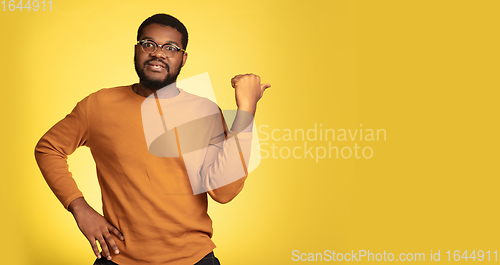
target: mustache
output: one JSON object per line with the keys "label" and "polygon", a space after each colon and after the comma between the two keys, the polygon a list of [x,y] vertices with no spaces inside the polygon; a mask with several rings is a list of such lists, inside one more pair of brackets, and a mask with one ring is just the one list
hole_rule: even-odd
{"label": "mustache", "polygon": [[153,59],[145,61],[144,65],[143,66],[143,67],[147,67],[145,66],[147,65],[151,62],[157,61],[163,64],[168,72],[170,72],[170,68],[168,64],[165,62],[157,58],[155,59]]}

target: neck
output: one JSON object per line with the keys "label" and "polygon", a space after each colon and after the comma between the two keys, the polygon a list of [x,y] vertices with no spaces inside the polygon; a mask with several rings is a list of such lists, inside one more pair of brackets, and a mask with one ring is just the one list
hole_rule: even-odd
{"label": "neck", "polygon": [[164,99],[171,98],[177,96],[180,92],[176,85],[175,81],[174,83],[171,84],[167,86],[157,90],[148,88],[146,87],[142,84],[141,83],[133,85],[132,90],[137,94],[143,97],[148,97],[155,92],[161,91],[161,95],[160,97]]}

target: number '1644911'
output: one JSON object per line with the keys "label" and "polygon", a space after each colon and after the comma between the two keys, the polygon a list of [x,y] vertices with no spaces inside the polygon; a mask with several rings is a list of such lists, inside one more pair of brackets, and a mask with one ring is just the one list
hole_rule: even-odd
{"label": "number '1644911'", "polygon": [[46,7],[48,11],[52,11],[52,0],[51,0],[47,2],[45,0],[41,1],[35,0],[31,1],[29,0],[24,3],[23,4],[23,0],[19,0],[19,2],[14,1],[16,0],[11,0],[7,2],[4,0],[1,2],[3,6],[3,11],[24,11],[22,10],[29,11],[38,11],[42,8],[42,11],[46,11]]}

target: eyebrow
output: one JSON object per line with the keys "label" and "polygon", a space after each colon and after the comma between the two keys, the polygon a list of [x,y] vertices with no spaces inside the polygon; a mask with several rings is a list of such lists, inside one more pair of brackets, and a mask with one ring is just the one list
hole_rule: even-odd
{"label": "eyebrow", "polygon": [[[174,44],[179,47],[181,47],[177,42],[173,41],[169,41],[163,44],[160,45],[170,44]],[[155,38],[149,37],[145,37],[141,39],[144,40],[151,40],[157,42],[153,39]]]}

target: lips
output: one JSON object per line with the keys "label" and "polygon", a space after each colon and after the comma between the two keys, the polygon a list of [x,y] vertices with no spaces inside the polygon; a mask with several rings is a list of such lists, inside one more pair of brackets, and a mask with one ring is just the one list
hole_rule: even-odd
{"label": "lips", "polygon": [[155,61],[150,61],[145,64],[151,68],[151,69],[156,71],[160,71],[169,67],[164,63],[160,61],[154,60]]}

